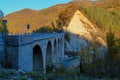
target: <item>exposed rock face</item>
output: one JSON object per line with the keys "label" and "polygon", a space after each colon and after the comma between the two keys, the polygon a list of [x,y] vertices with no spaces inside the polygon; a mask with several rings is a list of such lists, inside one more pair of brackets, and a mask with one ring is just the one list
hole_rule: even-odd
{"label": "exposed rock face", "polygon": [[91,40],[92,38],[91,32],[94,33],[98,32],[97,31],[94,27],[92,23],[79,11],[76,11],[72,19],[71,20],[71,21],[68,27],[67,28],[68,31],[74,34],[78,34],[78,35],[86,37],[86,38]]}
{"label": "exposed rock face", "polygon": [[68,28],[67,26],[67,31],[70,32],[71,39],[69,43],[67,41],[66,45],[66,49],[69,51],[76,51],[74,52],[78,51],[82,50],[80,49],[86,46],[89,46],[91,50],[92,48],[91,42],[95,43],[93,42],[97,41],[98,42],[103,46],[106,46],[105,40],[103,39],[104,35],[103,34],[98,28],[94,27],[94,26],[81,12],[77,10],[73,16],[73,17],[70,22]]}
{"label": "exposed rock face", "polygon": [[99,42],[105,46],[106,44],[104,40],[102,38],[103,35],[101,31],[95,28],[93,24],[79,11],[76,11],[72,19],[71,20],[71,21],[68,27],[67,26],[67,30],[71,33],[76,34],[80,36],[83,36],[87,39],[93,41],[95,40]]}

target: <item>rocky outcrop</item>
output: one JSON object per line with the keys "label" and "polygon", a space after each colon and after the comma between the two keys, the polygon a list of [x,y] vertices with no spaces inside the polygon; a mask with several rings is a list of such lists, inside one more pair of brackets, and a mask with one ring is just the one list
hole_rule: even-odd
{"label": "rocky outcrop", "polygon": [[103,36],[104,34],[90,22],[90,20],[84,16],[81,12],[77,10],[74,14],[73,17],[70,22],[69,25],[66,30],[70,33],[70,40],[69,44],[67,41],[66,44],[66,50],[71,51],[76,51],[74,52],[79,51],[77,52],[81,51],[82,48],[87,46],[91,47],[89,48],[92,49],[92,45],[91,42],[93,43],[97,42],[101,44],[102,46],[106,46],[106,43],[104,39],[103,40]]}
{"label": "rocky outcrop", "polygon": [[67,30],[71,33],[76,34],[80,36],[83,36],[87,39],[93,41],[95,40],[100,42],[101,44],[106,45],[105,41],[102,39],[102,34],[103,36],[102,32],[99,32],[101,31],[94,27],[94,26],[80,11],[76,11],[73,17],[70,22],[69,27],[68,25]]}

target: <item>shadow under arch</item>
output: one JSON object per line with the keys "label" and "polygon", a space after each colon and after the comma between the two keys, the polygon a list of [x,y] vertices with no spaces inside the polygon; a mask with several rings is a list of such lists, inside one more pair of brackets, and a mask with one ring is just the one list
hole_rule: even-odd
{"label": "shadow under arch", "polygon": [[43,70],[43,57],[41,47],[39,45],[35,45],[33,48],[33,71],[38,71]]}
{"label": "shadow under arch", "polygon": [[54,51],[53,55],[54,63],[57,59],[58,57],[57,53],[58,55],[57,50],[58,50],[57,47],[57,40],[55,38],[54,43]]}
{"label": "shadow under arch", "polygon": [[62,46],[61,48],[62,43],[62,39],[60,37],[58,40],[58,56],[60,59],[61,54]]}
{"label": "shadow under arch", "polygon": [[51,41],[48,41],[47,45],[46,54],[46,64],[48,65],[52,64],[52,45]]}

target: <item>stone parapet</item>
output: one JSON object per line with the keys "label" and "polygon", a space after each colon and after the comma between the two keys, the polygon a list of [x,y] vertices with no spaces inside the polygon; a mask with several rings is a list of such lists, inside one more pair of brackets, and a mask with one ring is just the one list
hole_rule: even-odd
{"label": "stone parapet", "polygon": [[15,45],[13,46],[17,45],[15,46],[22,45],[33,42],[33,36],[30,34],[26,34],[22,35],[9,35],[5,36],[5,44],[8,45]]}
{"label": "stone parapet", "polygon": [[46,39],[51,38],[62,37],[65,35],[63,34],[55,33],[47,34],[43,34],[36,33],[32,34],[13,34],[15,35],[11,34],[5,36],[5,44],[8,45],[13,45],[16,46],[14,45],[18,46],[16,45],[22,45],[34,42],[35,40]]}

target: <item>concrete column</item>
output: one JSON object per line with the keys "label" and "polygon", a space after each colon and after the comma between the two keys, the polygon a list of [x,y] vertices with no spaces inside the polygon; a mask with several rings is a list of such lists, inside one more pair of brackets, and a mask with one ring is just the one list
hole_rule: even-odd
{"label": "concrete column", "polygon": [[43,71],[45,75],[46,73],[46,50],[47,46],[45,45],[42,47],[41,47],[43,58]]}
{"label": "concrete column", "polygon": [[62,44],[63,46],[62,41],[62,37],[60,37],[59,48],[59,57],[62,58],[62,51],[63,47]]}
{"label": "concrete column", "polygon": [[18,46],[18,69],[26,71],[28,71],[28,72],[33,70],[33,49],[32,44],[28,44],[26,45]]}
{"label": "concrete column", "polygon": [[59,58],[58,53],[58,40],[56,40],[56,48],[57,46],[56,51],[56,62]]}
{"label": "concrete column", "polygon": [[62,34],[62,46],[61,44],[62,49],[61,53],[62,55],[62,59],[64,56],[64,34]]}
{"label": "concrete column", "polygon": [[54,40],[50,43],[52,43],[52,63],[54,63],[54,56],[55,58],[54,53]]}
{"label": "concrete column", "polygon": [[58,39],[58,46],[57,47],[58,51],[57,56],[59,60],[60,57],[60,39]]}

